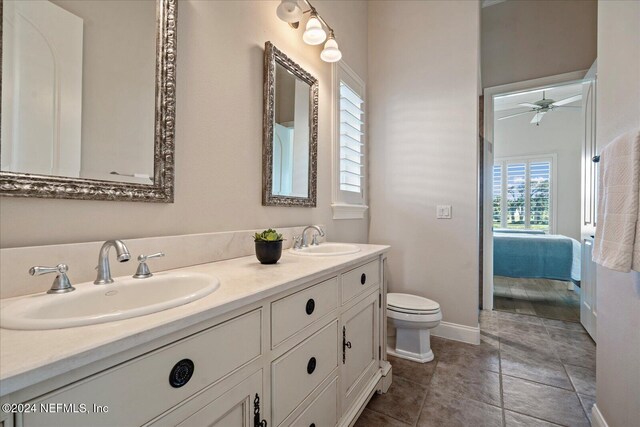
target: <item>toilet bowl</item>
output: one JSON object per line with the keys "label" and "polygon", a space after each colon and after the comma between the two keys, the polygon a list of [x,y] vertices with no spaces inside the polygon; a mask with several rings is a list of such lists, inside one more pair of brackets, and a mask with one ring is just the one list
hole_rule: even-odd
{"label": "toilet bowl", "polygon": [[442,314],[438,303],[429,299],[414,295],[399,293],[388,293],[387,298],[387,315],[388,323],[395,331],[395,345],[391,338],[386,352],[397,357],[422,363],[429,362],[435,358],[430,346],[430,330],[438,326],[442,318]]}

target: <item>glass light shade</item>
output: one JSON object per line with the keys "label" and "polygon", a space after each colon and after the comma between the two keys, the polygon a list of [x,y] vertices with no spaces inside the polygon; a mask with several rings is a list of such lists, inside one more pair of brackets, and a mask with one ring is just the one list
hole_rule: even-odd
{"label": "glass light shade", "polygon": [[306,44],[313,45],[318,45],[324,42],[327,35],[320,22],[316,17],[312,15],[308,21],[306,25],[306,29],[303,35],[303,40]]}
{"label": "glass light shade", "polygon": [[325,44],[323,50],[320,55],[322,60],[326,62],[337,62],[341,60],[342,54],[338,47],[338,45],[334,38],[331,35]]}
{"label": "glass light shade", "polygon": [[282,0],[276,11],[278,18],[285,22],[291,23],[298,22],[302,19],[303,13],[296,0]]}

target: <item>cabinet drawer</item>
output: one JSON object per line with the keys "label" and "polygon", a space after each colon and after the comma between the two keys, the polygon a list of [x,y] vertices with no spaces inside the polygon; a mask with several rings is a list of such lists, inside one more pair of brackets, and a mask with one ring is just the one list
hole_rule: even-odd
{"label": "cabinet drawer", "polygon": [[[90,414],[56,413],[24,413],[24,426],[49,426],[53,425],[86,426],[89,417],[92,426],[141,425],[187,398],[208,385],[217,381],[261,354],[261,309],[243,315],[120,365],[30,402],[37,404],[85,404]],[[92,413],[93,404],[109,408],[107,413]],[[193,366],[191,378],[184,382],[191,367]],[[175,379],[171,385],[170,378]]]}
{"label": "cabinet drawer", "polygon": [[272,315],[272,347],[275,347],[288,338],[333,310],[337,307],[337,279],[335,277],[320,283],[276,301],[271,305]]}
{"label": "cabinet drawer", "polygon": [[379,260],[373,261],[343,274],[341,280],[341,301],[343,304],[374,286],[378,286],[380,282],[380,275]]}
{"label": "cabinet drawer", "polygon": [[272,363],[272,426],[278,426],[338,365],[338,325],[337,320],[332,322]]}
{"label": "cabinet drawer", "polygon": [[301,427],[305,427],[313,425],[317,427],[334,427],[337,422],[337,378],[330,383],[299,417],[290,424],[290,426]]}

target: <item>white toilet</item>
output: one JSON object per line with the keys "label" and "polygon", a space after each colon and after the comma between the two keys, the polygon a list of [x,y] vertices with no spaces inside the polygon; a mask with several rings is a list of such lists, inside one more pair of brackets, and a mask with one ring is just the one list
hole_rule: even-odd
{"label": "white toilet", "polygon": [[438,325],[443,317],[438,303],[429,299],[414,295],[399,293],[388,293],[387,298],[387,317],[389,326],[395,329],[395,348],[392,344],[393,339],[389,340],[391,345],[387,349],[388,353],[398,357],[422,363],[429,362],[435,358],[430,346],[430,330]]}

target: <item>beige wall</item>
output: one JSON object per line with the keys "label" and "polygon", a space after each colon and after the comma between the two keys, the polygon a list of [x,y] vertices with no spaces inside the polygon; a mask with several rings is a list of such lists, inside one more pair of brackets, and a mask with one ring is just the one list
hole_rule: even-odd
{"label": "beige wall", "polygon": [[523,115],[504,120],[494,120],[494,157],[513,157],[553,153],[557,154],[556,173],[556,233],[571,237],[580,241],[581,179],[581,155],[583,124],[582,113],[580,109],[559,109],[545,116],[539,127],[529,123],[533,115]]}
{"label": "beige wall", "polygon": [[490,87],[575,71],[588,69],[596,58],[597,1],[593,0],[569,0],[555,1],[521,0],[503,2],[482,9],[482,75],[483,87]]}
{"label": "beige wall", "polygon": [[[326,224],[330,240],[363,242],[367,240],[367,220],[332,221],[331,202],[331,66],[319,59],[321,48],[308,46],[301,41],[303,29],[294,31],[276,17],[277,1],[203,1],[181,0],[179,4],[178,35],[176,151],[176,195],[174,204],[32,199],[2,197],[0,204],[0,247],[6,247],[105,240],[111,238],[128,238],[320,223]],[[314,209],[267,207],[261,206],[262,87],[263,71],[263,46],[268,39],[319,79],[318,207]],[[367,76],[367,3],[363,1],[323,1],[316,4],[317,9],[333,26],[345,60],[366,82]]]}
{"label": "beige wall", "polygon": [[[640,273],[633,272],[628,274],[614,272],[602,267],[598,267],[597,281],[598,333],[597,360],[597,405],[609,426],[628,426],[637,425],[640,418]],[[597,144],[599,150],[617,136],[627,131],[640,129],[640,26],[640,1],[599,1],[598,12],[598,57],[597,118]]]}
{"label": "beige wall", "polygon": [[[369,122],[371,151],[370,172],[371,243],[383,243],[392,245],[389,261],[390,291],[411,293],[430,298],[440,303],[445,321],[474,327],[478,325],[477,149],[478,107],[479,4],[472,1],[438,1],[418,2],[377,1],[369,4]],[[436,220],[436,207],[439,203],[453,205],[453,220]]]}

